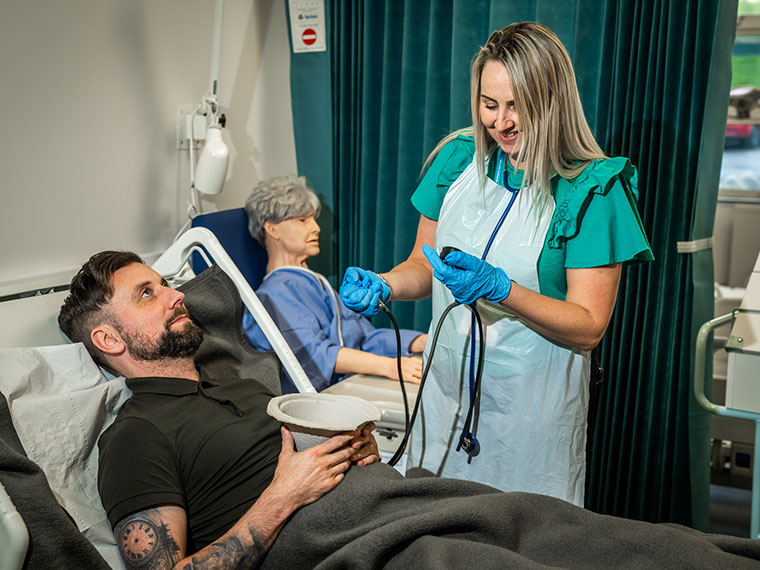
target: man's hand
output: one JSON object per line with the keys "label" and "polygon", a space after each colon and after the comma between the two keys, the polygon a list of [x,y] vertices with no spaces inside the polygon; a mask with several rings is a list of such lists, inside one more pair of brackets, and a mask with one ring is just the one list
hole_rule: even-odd
{"label": "man's hand", "polygon": [[380,461],[378,446],[376,441],[372,433],[376,427],[373,422],[369,422],[360,430],[356,430],[351,433],[355,434],[351,442],[351,447],[355,452],[350,459],[352,463],[358,466],[365,466]]}
{"label": "man's hand", "polygon": [[320,444],[300,452],[295,452],[293,437],[289,429],[281,426],[282,447],[274,477],[266,492],[275,495],[281,496],[283,501],[289,502],[294,510],[313,502],[334,488],[344,478],[344,474],[351,465],[350,459],[356,450],[348,444],[356,436],[355,432],[337,435]]}

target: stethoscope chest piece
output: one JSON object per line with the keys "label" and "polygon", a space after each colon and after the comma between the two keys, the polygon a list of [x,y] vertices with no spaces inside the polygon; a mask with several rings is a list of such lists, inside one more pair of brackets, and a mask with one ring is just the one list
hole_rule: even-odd
{"label": "stethoscope chest piece", "polygon": [[475,456],[479,454],[480,449],[480,445],[476,437],[471,434],[466,434],[463,438],[461,442],[461,449],[471,456]]}

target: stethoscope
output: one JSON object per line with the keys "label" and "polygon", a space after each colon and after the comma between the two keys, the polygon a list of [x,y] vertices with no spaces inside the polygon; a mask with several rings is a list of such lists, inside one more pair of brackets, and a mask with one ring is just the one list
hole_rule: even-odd
{"label": "stethoscope", "polygon": [[[456,450],[462,449],[472,458],[480,452],[480,444],[471,428],[474,413],[480,397],[480,382],[482,374],[482,361],[483,357],[482,350],[478,363],[479,372],[476,379],[475,367],[476,331],[480,333],[478,342],[483,348],[485,341],[482,326],[476,327],[480,318],[473,301],[471,321],[469,381],[469,404],[468,411]],[[520,188],[514,188],[509,185],[508,178],[505,174],[506,153],[499,148],[495,182],[506,189],[511,195],[507,205],[491,234],[481,257],[485,261],[497,234],[501,228],[519,193]]]}
{"label": "stethoscope", "polygon": [[[463,450],[468,456],[468,463],[480,452],[480,444],[471,428],[476,408],[479,403],[485,348],[485,335],[481,319],[476,307],[476,301],[469,305],[465,305],[472,313],[470,341],[469,392],[469,403],[468,410],[456,450]],[[394,317],[384,303],[379,302],[379,308],[387,313],[393,324],[396,333],[398,352],[398,371],[405,411],[406,427],[405,434],[389,464],[395,465],[405,450],[411,430],[421,402],[421,396],[437,344],[438,337],[444,320],[450,311],[461,303],[455,301],[444,309],[434,331],[430,352],[419,385],[417,400],[410,420],[405,387],[402,377],[400,356],[401,352],[400,333]],[[499,148],[495,182],[506,189],[511,195],[507,205],[491,234],[481,257],[484,261],[495,239],[516,199],[520,189],[511,187],[505,174],[506,153]],[[441,252],[441,258],[445,260],[446,255],[456,248],[444,247]],[[476,372],[475,368],[475,355],[476,345],[480,346]],[[476,343],[476,332],[478,338]]]}

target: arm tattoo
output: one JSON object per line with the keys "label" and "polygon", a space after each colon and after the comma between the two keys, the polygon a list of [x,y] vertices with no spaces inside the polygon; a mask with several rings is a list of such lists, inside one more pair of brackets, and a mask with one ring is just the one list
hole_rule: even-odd
{"label": "arm tattoo", "polygon": [[[264,541],[260,535],[260,531],[252,525],[249,525],[249,533],[253,543],[250,552],[242,559],[240,568],[248,567],[253,568],[259,564],[263,558],[266,552],[264,546]],[[244,563],[247,566],[243,566]]]}
{"label": "arm tattoo", "polygon": [[243,546],[237,536],[232,536],[226,539],[217,541],[206,547],[203,551],[192,556],[191,563],[183,568],[190,570],[194,570],[204,568],[210,568],[229,569],[238,568],[238,561],[243,551]]}
{"label": "arm tattoo", "polygon": [[170,569],[179,561],[179,547],[171,535],[167,525],[161,523],[157,525],[146,518],[135,517],[126,519],[117,525],[116,533],[120,553],[128,568],[133,569],[157,570]]}
{"label": "arm tattoo", "polygon": [[250,526],[249,531],[253,544],[248,553],[238,537],[234,535],[214,543],[205,548],[203,552],[192,556],[190,563],[183,566],[183,570],[221,569],[228,570],[245,570],[255,568],[262,560],[264,553],[263,542],[254,526]]}

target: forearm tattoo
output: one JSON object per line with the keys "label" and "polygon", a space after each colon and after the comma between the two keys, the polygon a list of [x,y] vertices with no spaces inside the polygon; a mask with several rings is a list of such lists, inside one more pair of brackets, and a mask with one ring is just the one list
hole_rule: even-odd
{"label": "forearm tattoo", "polygon": [[263,542],[258,532],[253,526],[249,526],[249,534],[254,544],[247,550],[238,537],[234,535],[217,541],[206,547],[203,551],[192,556],[191,562],[183,566],[181,570],[202,570],[213,569],[236,570],[246,570],[256,568],[263,558],[264,553]]}
{"label": "forearm tattoo", "polygon": [[[155,521],[140,513],[117,524],[115,531],[121,556],[129,570],[168,570],[174,568],[181,559],[179,546],[173,537],[169,526],[161,520]],[[232,535],[218,540],[190,557],[189,561],[181,565],[181,570],[244,570],[256,568],[265,554],[265,542],[259,532],[253,525],[249,525],[248,531],[252,544],[247,549],[238,535]]]}
{"label": "forearm tattoo", "polygon": [[179,547],[171,535],[168,526],[160,523],[156,524],[145,518],[133,518],[122,521],[117,525],[116,534],[121,555],[128,568],[137,568],[149,570],[156,570],[171,569],[179,560]]}

